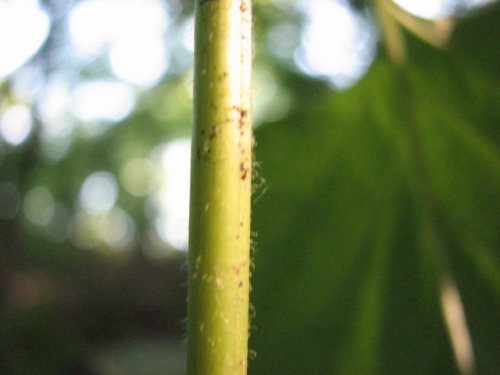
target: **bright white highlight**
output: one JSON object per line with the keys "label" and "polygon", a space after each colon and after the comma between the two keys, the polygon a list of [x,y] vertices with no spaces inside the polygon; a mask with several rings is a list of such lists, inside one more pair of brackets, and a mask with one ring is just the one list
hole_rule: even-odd
{"label": "bright white highlight", "polygon": [[45,40],[48,34],[50,26],[50,20],[46,13],[40,9],[38,1],[34,0],[4,1],[0,2],[0,51],[2,51],[0,62],[0,78],[9,75],[17,69],[31,57],[40,47]]}
{"label": "bright white highlight", "polygon": [[185,23],[184,25],[182,43],[183,47],[188,51],[194,53],[194,17],[189,17]]}
{"label": "bright white highlight", "polygon": [[91,57],[103,52],[105,48],[109,48],[110,65],[113,71],[119,78],[141,86],[151,86],[159,80],[167,68],[168,58],[164,40],[164,36],[168,21],[165,3],[159,0],[124,0],[120,1],[98,0],[89,0],[78,4],[71,11],[69,22],[69,29],[72,43],[77,53],[83,57]]}
{"label": "bright white highlight", "polygon": [[114,44],[111,48],[109,57],[111,66],[115,75],[124,80],[140,86],[151,86],[159,81],[165,70],[167,65],[167,53],[163,39],[158,36],[153,36],[146,41],[142,38],[138,37],[120,41]]}
{"label": "bright white highlight", "polygon": [[162,187],[159,192],[160,210],[159,215],[156,221],[156,228],[161,238],[172,246],[180,250],[187,250],[188,238],[189,196],[190,172],[190,157],[191,143],[189,139],[178,139],[166,145],[161,154],[161,165],[164,172],[164,182]]}
{"label": "bright white highlight", "polygon": [[22,143],[29,135],[32,129],[32,119],[29,108],[23,105],[15,105],[7,108],[0,118],[0,134],[7,143],[16,146]]}
{"label": "bright white highlight", "polygon": [[303,35],[300,48],[296,51],[295,62],[302,70],[311,75],[327,77],[334,86],[340,88],[346,88],[355,83],[366,71],[370,65],[375,55],[375,34],[374,29],[367,20],[356,14],[349,8],[345,1],[339,0],[317,0],[308,2],[303,2],[302,6],[308,18],[308,22]]}
{"label": "bright white highlight", "polygon": [[118,186],[114,177],[110,172],[96,172],[87,177],[82,185],[80,193],[80,203],[83,209],[89,213],[96,214],[106,213],[115,205],[118,193]]}
{"label": "bright white highlight", "polygon": [[131,88],[127,85],[118,81],[106,81],[91,81],[80,84],[74,89],[72,97],[71,106],[72,112],[78,119],[89,122],[103,120],[105,121],[116,122],[122,119],[128,115],[132,109],[135,102],[135,95]]}
{"label": "bright white highlight", "polygon": [[454,5],[456,4],[456,0],[421,0],[417,1],[411,0],[393,0],[395,3],[409,12],[420,17],[430,19],[446,15],[452,10]]}

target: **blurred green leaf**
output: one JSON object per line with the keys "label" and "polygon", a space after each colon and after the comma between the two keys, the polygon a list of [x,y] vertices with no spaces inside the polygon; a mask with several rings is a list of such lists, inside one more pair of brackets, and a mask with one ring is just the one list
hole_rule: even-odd
{"label": "blurred green leaf", "polygon": [[448,271],[452,274],[460,292],[473,345],[478,374],[495,374],[499,367],[500,332],[498,322],[500,307],[499,283],[500,161],[498,123],[499,82],[497,73],[487,67],[500,57],[496,48],[476,54],[477,44],[488,46],[498,40],[498,10],[469,20],[459,29],[449,51],[437,51],[415,40],[409,40],[409,64],[401,72],[380,57],[366,77],[355,87],[343,93],[323,93],[320,99],[301,101],[289,116],[276,124],[264,126],[257,132],[257,157],[267,181],[267,191],[254,207],[254,224],[258,232],[253,280],[253,298],[256,314],[250,345],[258,354],[251,363],[251,374],[459,374],[440,306],[441,291],[439,284]]}

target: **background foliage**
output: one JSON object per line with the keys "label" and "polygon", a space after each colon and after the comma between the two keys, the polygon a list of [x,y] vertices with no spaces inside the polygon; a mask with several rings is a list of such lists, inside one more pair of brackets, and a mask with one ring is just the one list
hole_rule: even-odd
{"label": "background foliage", "polygon": [[[254,238],[253,305],[250,374],[459,374],[442,310],[443,293],[450,284],[458,289],[472,342],[477,374],[496,374],[500,366],[500,283],[499,262],[500,234],[499,73],[499,9],[497,4],[461,17],[446,49],[439,50],[404,32],[408,62],[398,68],[381,47],[367,73],[351,87],[340,91],[325,79],[312,77],[296,67],[291,57],[274,54],[267,41],[273,26],[284,24],[304,28],[305,14],[285,2],[255,1],[257,97],[256,158],[258,162],[253,217]],[[44,153],[42,120],[37,115],[37,95],[28,101],[36,125],[26,142],[13,147],[2,140],[0,148],[0,372],[8,374],[44,374],[183,373],[182,331],[185,314],[185,255],[154,232],[162,170],[156,154],[166,142],[190,135],[189,51],[171,37],[172,65],[159,83],[145,89],[137,89],[135,109],[117,124],[96,123],[103,128],[91,137],[75,130],[66,151],[56,159]],[[103,227],[104,218],[84,214],[78,200],[83,181],[93,171],[107,171],[116,177],[119,191],[116,204],[131,220],[132,239],[121,247],[100,237],[93,226],[78,234],[77,218]],[[53,27],[43,47],[24,67],[0,81],[0,111],[21,100],[15,93],[16,80],[26,74],[25,67],[42,67],[42,82],[71,65],[55,52],[64,44],[56,26],[69,10],[54,0],[43,4],[52,17]],[[58,209],[47,224],[35,224],[26,218],[26,194],[39,185],[49,190]],[[122,177],[124,165],[134,157],[152,161],[153,168],[146,194],[135,195],[126,189]],[[103,57],[71,66],[78,82],[112,75]],[[181,34],[192,12],[192,2],[169,1],[172,17],[168,35]],[[373,14],[368,3],[356,2],[358,13]],[[261,84],[272,77],[274,95]]]}

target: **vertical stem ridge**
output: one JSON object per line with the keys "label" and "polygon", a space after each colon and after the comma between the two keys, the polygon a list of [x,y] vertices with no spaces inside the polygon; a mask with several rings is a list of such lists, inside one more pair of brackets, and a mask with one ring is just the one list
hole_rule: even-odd
{"label": "vertical stem ridge", "polygon": [[225,375],[246,374],[247,366],[249,311],[250,220],[252,147],[251,104],[252,30],[251,0],[196,0],[195,18],[194,120],[191,169],[190,234],[188,297],[188,375]]}

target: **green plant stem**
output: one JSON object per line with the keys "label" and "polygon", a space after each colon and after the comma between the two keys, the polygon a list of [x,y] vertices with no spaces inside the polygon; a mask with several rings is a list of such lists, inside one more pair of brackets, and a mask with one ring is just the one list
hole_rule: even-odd
{"label": "green plant stem", "polygon": [[252,145],[251,112],[252,23],[251,0],[197,0],[195,6],[194,126],[192,147],[190,217],[188,302],[188,375],[227,375],[246,374],[247,368],[249,305],[250,226]]}

